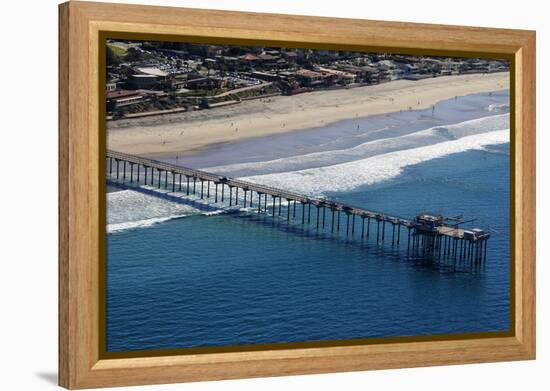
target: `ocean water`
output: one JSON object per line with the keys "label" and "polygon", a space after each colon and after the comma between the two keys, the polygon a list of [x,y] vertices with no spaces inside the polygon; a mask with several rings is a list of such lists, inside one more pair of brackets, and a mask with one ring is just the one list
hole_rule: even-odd
{"label": "ocean water", "polygon": [[226,208],[204,207],[197,202],[176,202],[148,194],[152,189],[115,191],[108,194],[107,275],[107,351],[216,346],[397,336],[426,335],[508,330],[510,310],[510,219],[510,162],[508,96],[507,91],[465,96],[439,103],[436,108],[349,120],[313,129],[219,146],[199,155],[178,158],[178,164],[200,168],[374,210],[410,217],[424,211],[475,219],[470,225],[491,229],[486,261],[480,265],[440,262],[408,253],[405,238],[399,246],[390,245],[391,228],[384,245],[377,244],[373,237],[360,239],[358,221],[354,236],[317,230],[314,222],[303,230],[299,220],[286,222],[287,205],[283,204],[281,218],[256,214],[253,209]]}

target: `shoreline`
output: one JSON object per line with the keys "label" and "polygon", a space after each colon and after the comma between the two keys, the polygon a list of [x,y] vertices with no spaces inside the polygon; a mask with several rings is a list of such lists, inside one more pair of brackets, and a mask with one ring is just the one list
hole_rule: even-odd
{"label": "shoreline", "polygon": [[108,123],[108,148],[123,152],[155,158],[191,155],[221,144],[237,142],[253,138],[324,126],[338,121],[384,114],[401,111],[426,109],[446,99],[477,93],[509,89],[509,72],[490,74],[476,74],[440,77],[415,81],[401,80],[370,86],[339,90],[318,91],[292,96],[280,96],[244,102],[240,104],[216,109],[135,119],[124,119]]}

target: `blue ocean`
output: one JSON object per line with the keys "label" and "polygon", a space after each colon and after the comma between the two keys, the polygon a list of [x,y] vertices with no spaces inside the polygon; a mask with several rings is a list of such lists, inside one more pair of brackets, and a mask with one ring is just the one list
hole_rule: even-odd
{"label": "blue ocean", "polygon": [[[510,150],[508,90],[454,98],[427,109],[345,120],[322,127],[219,145],[201,153],[176,159],[178,164],[374,210],[411,218],[422,212],[464,217],[470,225],[490,230],[486,261],[476,264],[442,262],[409,253],[404,236],[399,246],[391,244],[392,229],[386,230],[386,242],[377,243],[372,232],[367,240],[356,221],[351,231],[332,234],[328,228],[318,229],[314,210],[311,223],[302,226],[300,205],[295,212],[292,205],[268,205],[273,216],[255,213],[255,208],[230,208],[226,201],[209,208],[197,208],[189,195],[179,203],[147,194],[147,185],[138,189],[113,187],[107,196],[106,344],[109,352],[174,348],[225,346],[481,332],[510,330]],[[297,219],[287,220],[287,213],[295,213]],[[342,228],[350,224],[341,217]]]}

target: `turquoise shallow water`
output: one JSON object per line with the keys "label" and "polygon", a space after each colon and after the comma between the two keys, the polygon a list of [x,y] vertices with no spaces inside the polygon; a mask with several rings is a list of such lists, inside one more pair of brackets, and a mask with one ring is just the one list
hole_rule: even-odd
{"label": "turquoise shallow water", "polygon": [[379,246],[372,240],[345,240],[286,225],[286,221],[250,214],[188,215],[143,228],[123,230],[107,235],[107,350],[112,351],[287,342],[509,330],[509,196],[509,143],[452,154],[407,166],[399,175],[377,183],[347,191],[327,192],[325,196],[351,204],[410,217],[427,210],[438,213],[476,218],[474,225],[491,228],[493,235],[489,242],[487,261],[482,267],[444,264],[408,255],[405,244]]}

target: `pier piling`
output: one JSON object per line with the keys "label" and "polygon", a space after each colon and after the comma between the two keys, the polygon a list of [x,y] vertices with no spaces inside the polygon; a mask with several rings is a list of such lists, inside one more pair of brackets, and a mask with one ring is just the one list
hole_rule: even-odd
{"label": "pier piling", "polygon": [[[453,260],[455,265],[479,265],[487,260],[488,252],[486,244],[491,235],[488,231],[476,228],[466,229],[458,227],[463,221],[460,216],[451,218],[425,213],[417,215],[413,220],[348,206],[340,203],[305,196],[282,190],[229,178],[197,170],[185,168],[113,151],[107,151],[106,172],[109,180],[122,185],[141,186],[141,167],[143,167],[143,183],[154,187],[155,179],[159,179],[155,187],[168,189],[170,185],[167,174],[171,174],[171,193],[182,192],[182,175],[186,178],[185,195],[197,194],[197,180],[200,180],[200,199],[204,201],[205,195],[204,185],[206,181],[206,198],[210,201],[210,182],[214,182],[214,204],[218,203],[218,185],[222,185],[220,202],[225,203],[225,185],[229,186],[229,207],[239,206],[239,188],[243,191],[243,207],[248,207],[247,202],[250,197],[249,207],[253,208],[253,196],[255,191],[258,197],[257,212],[268,214],[268,194],[272,197],[271,213],[273,217],[282,215],[282,198],[286,200],[286,220],[289,225],[291,218],[296,220],[296,206],[298,201],[301,206],[301,224],[306,225],[306,207],[307,209],[307,224],[312,225],[311,205],[316,206],[315,221],[316,230],[321,232],[340,233],[341,215],[342,210],[346,215],[346,237],[355,240],[356,216],[361,217],[361,240],[370,238],[370,218],[376,218],[376,243],[385,242],[386,222],[392,224],[391,241],[392,246],[400,245],[402,228],[407,228],[407,252],[440,262],[442,259]],[[331,215],[330,232],[326,220],[326,211],[329,207]],[[192,191],[190,181],[192,177],[193,181]],[[164,172],[164,188],[162,185]],[[127,182],[127,172],[130,177]],[[130,164],[129,171],[126,164]],[[178,178],[176,187],[176,174]]]}

